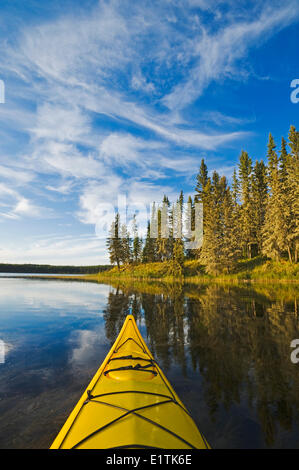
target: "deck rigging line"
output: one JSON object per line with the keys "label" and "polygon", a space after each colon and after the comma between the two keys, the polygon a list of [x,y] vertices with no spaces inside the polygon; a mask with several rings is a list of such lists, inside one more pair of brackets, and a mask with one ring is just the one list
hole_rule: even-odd
{"label": "deck rigging line", "polygon": [[[149,359],[137,356],[129,355],[109,359],[107,363],[117,360],[141,360],[150,363],[144,366],[138,363],[134,366],[131,365],[107,370],[103,372],[106,377],[109,372],[131,370],[145,372],[149,372],[161,378],[170,393],[171,396],[150,392],[134,390],[129,390],[107,393],[96,395],[92,395],[92,390],[87,390],[87,399],[83,404],[83,406],[89,403],[95,403],[113,407],[125,412],[125,413],[102,426],[83,438],[72,447],[72,449],[76,449],[83,443],[97,434],[103,431],[120,420],[131,414],[153,425],[158,427],[179,440],[191,448],[196,449],[193,445],[180,436],[169,429],[154,421],[138,413],[140,411],[162,405],[171,403],[179,406],[192,420],[192,417],[186,408],[177,401],[171,389],[165,381],[158,367],[156,370],[148,368],[158,365],[157,361],[149,356],[148,352],[133,338],[129,337],[120,345],[115,349],[114,353],[117,353],[122,346],[128,341],[130,340],[134,341],[137,345],[149,358]],[[157,396],[165,399],[165,400],[129,410],[118,405],[95,399],[111,395],[123,394],[125,393],[133,393]],[[120,448],[159,448],[157,447],[150,447],[146,445],[132,444],[131,446],[127,445],[115,447],[115,449]],[[60,445],[61,447],[78,416],[83,407],[82,407],[75,418],[67,433],[64,437]],[[207,442],[201,433],[204,444],[208,448]],[[98,379],[94,385],[95,387],[100,377]]]}
{"label": "deck rigging line", "polygon": [[130,410],[116,405],[105,402],[95,400],[91,400],[91,401],[116,408],[126,412],[103,426],[94,431],[85,437],[73,446],[72,449],[75,449],[83,443],[95,435],[106,429],[112,425],[116,422],[129,415],[129,414],[133,414],[138,417],[158,427],[171,435],[187,445],[193,449],[197,449],[193,445],[172,431],[156,422],[144,416],[143,416],[136,412],[139,411],[161,405],[169,403],[173,403],[174,399],[169,399],[167,400],[161,401],[153,404],[147,405]]}

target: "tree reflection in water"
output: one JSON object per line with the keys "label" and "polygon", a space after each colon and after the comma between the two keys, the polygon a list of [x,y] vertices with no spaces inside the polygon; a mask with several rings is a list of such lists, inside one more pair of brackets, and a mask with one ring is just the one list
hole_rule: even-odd
{"label": "tree reflection in water", "polygon": [[144,284],[137,286],[118,286],[109,294],[107,306],[104,314],[107,336],[112,343],[115,339],[127,314],[131,311],[139,322],[144,319],[148,345],[166,374],[172,367],[179,367],[183,376],[201,377],[201,392],[210,415],[210,420],[219,426],[218,409],[224,409],[228,414],[233,407],[244,406],[244,396],[246,406],[252,410],[263,433],[265,446],[275,446],[278,431],[291,432],[293,427],[298,427],[299,395],[299,369],[290,360],[290,343],[292,339],[299,338],[299,321],[295,287],[279,288],[226,286],[213,284],[193,287],[176,284],[172,286],[148,285]]}

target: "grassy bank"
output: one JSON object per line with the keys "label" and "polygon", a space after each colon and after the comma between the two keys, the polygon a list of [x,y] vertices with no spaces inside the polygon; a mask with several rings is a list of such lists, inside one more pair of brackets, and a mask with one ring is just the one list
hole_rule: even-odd
{"label": "grassy bank", "polygon": [[200,264],[198,260],[185,261],[183,268],[183,275],[177,277],[172,275],[172,267],[170,262],[133,265],[123,266],[119,270],[115,267],[108,271],[100,273],[95,277],[99,281],[106,281],[110,279],[145,281],[150,281],[190,283],[199,283],[211,281],[228,282],[272,281],[291,282],[299,282],[299,264],[292,264],[287,261],[277,262],[267,260],[259,257],[253,259],[240,261],[233,273],[228,273],[215,276],[207,274],[204,266]]}
{"label": "grassy bank", "polygon": [[135,286],[145,284],[158,287],[167,284],[176,284],[195,285],[213,282],[222,283],[240,284],[245,283],[258,283],[256,282],[271,284],[286,283],[299,284],[299,264],[292,264],[287,261],[277,262],[263,259],[260,256],[249,260],[243,260],[239,262],[234,272],[218,275],[211,275],[206,273],[205,268],[198,260],[185,261],[184,263],[182,276],[174,276],[172,272],[173,268],[171,262],[163,262],[121,266],[119,270],[117,267],[95,274],[83,274],[75,277],[53,276],[52,279],[58,278],[68,280],[81,280],[105,283],[135,285]]}

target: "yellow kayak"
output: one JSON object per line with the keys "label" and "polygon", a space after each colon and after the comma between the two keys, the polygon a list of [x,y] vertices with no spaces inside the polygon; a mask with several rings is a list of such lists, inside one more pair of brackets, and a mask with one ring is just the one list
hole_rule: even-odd
{"label": "yellow kayak", "polygon": [[204,437],[199,431],[188,411],[176,394],[147,347],[138,329],[133,315],[128,315],[118,337],[101,366],[98,370],[51,446],[51,449],[113,449],[126,448],[197,449],[210,448]]}

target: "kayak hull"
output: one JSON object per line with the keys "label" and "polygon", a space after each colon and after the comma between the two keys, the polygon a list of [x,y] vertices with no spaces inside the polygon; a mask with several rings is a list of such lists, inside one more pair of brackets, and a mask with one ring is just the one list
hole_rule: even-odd
{"label": "kayak hull", "polygon": [[51,449],[108,449],[123,448],[199,449],[210,448],[204,437],[199,431],[191,416],[173,389],[146,345],[139,331],[133,316],[128,315],[118,337],[101,366],[98,370],[51,446]]}

